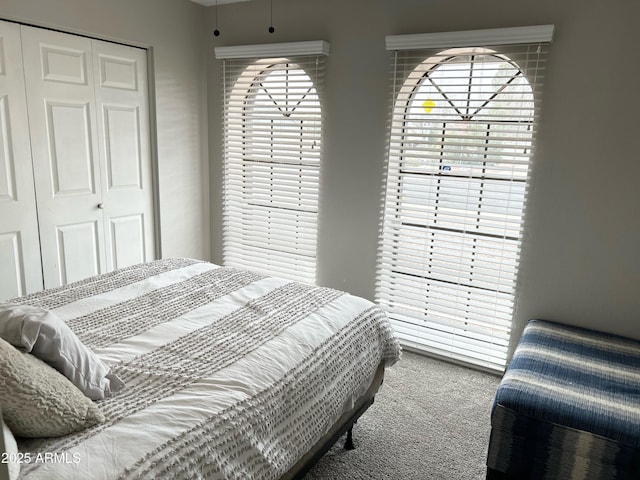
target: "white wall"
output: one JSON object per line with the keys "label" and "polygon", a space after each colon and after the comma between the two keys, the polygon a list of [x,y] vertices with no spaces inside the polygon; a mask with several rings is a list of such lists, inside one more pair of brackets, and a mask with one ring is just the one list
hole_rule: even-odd
{"label": "white wall", "polygon": [[[389,57],[383,41],[386,35],[554,23],[557,31],[548,65],[535,170],[532,175],[526,237],[522,257],[518,304],[515,312],[513,342],[518,339],[527,318],[547,318],[640,338],[640,169],[636,140],[640,131],[639,64],[638,60],[640,4],[637,0],[482,0],[273,0],[275,34],[269,34],[269,2],[257,1],[219,6],[218,26],[223,35],[209,38],[209,108],[212,198],[212,257],[221,262],[221,119],[220,63],[213,58],[213,46],[326,39],[332,46],[327,68],[326,127],[323,162],[318,262],[320,283],[373,298],[376,254],[388,110]],[[213,31],[214,8],[209,13],[209,32]]]}
{"label": "white wall", "polygon": [[151,48],[153,72],[155,80],[155,105],[157,124],[157,145],[161,241],[162,256],[181,256],[209,259],[210,247],[206,83],[205,25],[204,16],[206,8],[185,0],[3,0],[0,3],[0,18],[87,35],[102,39]]}

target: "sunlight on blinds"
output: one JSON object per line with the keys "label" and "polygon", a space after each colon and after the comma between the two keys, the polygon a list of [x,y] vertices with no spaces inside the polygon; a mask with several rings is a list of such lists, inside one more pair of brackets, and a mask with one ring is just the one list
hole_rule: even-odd
{"label": "sunlight on blinds", "polygon": [[545,64],[546,42],[533,43],[394,51],[393,58],[394,87],[386,188],[382,224],[382,241],[379,255],[376,299],[387,311],[399,336],[407,346],[500,371],[505,365],[514,306],[524,208]]}
{"label": "sunlight on blinds", "polygon": [[325,55],[311,55],[303,57],[224,60],[225,102],[224,106],[225,124],[224,147],[225,163],[224,176],[224,242],[223,251],[225,264],[301,281],[315,283],[319,175],[322,133],[322,115],[319,91],[322,85]]}

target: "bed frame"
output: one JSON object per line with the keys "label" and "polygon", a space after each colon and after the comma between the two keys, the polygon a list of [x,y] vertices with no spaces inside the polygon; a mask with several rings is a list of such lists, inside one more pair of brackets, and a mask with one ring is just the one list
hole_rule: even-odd
{"label": "bed frame", "polygon": [[384,381],[384,363],[379,365],[371,385],[365,393],[356,403],[353,409],[348,412],[344,413],[338,421],[325,436],[286,473],[280,480],[301,480],[336,442],[347,432],[347,437],[344,448],[350,450],[355,448],[352,438],[352,431],[354,425],[360,417],[374,402],[375,395]]}

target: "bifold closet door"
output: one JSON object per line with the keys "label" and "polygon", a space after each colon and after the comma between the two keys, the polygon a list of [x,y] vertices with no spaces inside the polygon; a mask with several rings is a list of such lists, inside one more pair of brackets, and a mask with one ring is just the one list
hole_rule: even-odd
{"label": "bifold closet door", "polygon": [[90,39],[41,29],[22,26],[22,42],[39,224],[44,282],[46,287],[58,286],[106,271],[104,235],[101,207],[103,203],[100,187],[101,185],[92,57]]}
{"label": "bifold closet door", "polygon": [[154,258],[152,188],[145,50],[115,45],[82,37],[30,27],[22,26],[22,41],[42,258],[42,266],[45,287],[58,286],[119,267],[127,266]]}
{"label": "bifold closet door", "polygon": [[101,181],[107,269],[111,270],[154,259],[153,195],[150,141],[146,50],[93,40],[93,60],[96,79],[96,101],[99,151],[102,170]]}
{"label": "bifold closet door", "polygon": [[43,286],[32,168],[28,118],[26,104],[20,35],[20,25],[0,20],[0,301],[41,290]]}

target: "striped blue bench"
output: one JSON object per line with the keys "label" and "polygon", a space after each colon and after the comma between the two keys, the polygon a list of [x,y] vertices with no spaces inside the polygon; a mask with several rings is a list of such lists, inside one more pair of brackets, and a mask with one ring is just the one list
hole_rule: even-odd
{"label": "striped blue bench", "polygon": [[530,320],[525,329],[495,396],[491,417],[491,433],[487,459],[487,478],[492,480],[503,479],[554,479],[617,480],[640,479],[640,342],[622,337],[542,320]]}

